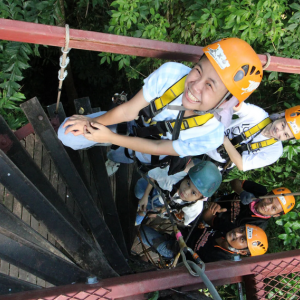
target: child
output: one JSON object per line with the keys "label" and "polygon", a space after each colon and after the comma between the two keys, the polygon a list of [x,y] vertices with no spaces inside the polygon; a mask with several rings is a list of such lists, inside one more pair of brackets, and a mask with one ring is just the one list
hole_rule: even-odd
{"label": "child", "polygon": [[[166,156],[178,156],[182,157],[200,155],[216,148],[223,143],[224,135],[224,126],[222,122],[228,126],[231,119],[232,107],[238,103],[244,101],[259,85],[262,79],[262,67],[259,58],[249,44],[237,38],[226,38],[203,48],[204,54],[192,70],[183,64],[170,62],[163,65],[145,79],[143,88],[129,101],[105,113],[101,112],[87,116],[74,115],[65,121],[59,129],[58,136],[64,144],[76,150],[89,147],[99,143],[111,143],[122,147],[108,153],[108,159],[118,163],[132,163],[133,149],[138,160],[143,164],[150,165],[156,160],[156,168]],[[143,128],[130,129],[131,133],[136,133],[138,136],[125,136],[114,133],[107,126],[123,122],[128,122],[136,119],[142,109],[140,117]],[[143,138],[155,135],[159,139],[149,139]],[[247,72],[246,68],[256,71],[254,72]],[[180,115],[184,120],[176,120]],[[184,115],[177,111],[183,110]],[[150,121],[150,125],[143,120]]]}
{"label": "child", "polygon": [[[287,196],[283,196],[280,194],[287,194],[292,192],[288,189],[283,187],[273,189],[268,195],[278,195],[278,197],[272,198],[267,198],[259,199],[259,196],[265,195],[264,191],[264,187],[254,182],[248,181],[241,181],[236,179],[231,182],[231,185],[236,194],[240,196],[241,202],[226,202],[226,200],[234,198],[234,194],[224,196],[217,200],[217,202],[213,204],[211,208],[215,216],[213,220],[213,224],[232,224],[232,226],[227,228],[229,229],[247,224],[252,224],[261,227],[262,229],[266,229],[268,221],[271,217],[277,217],[283,214],[285,214],[292,210],[296,201],[294,195]],[[231,207],[233,203],[235,207]],[[222,213],[218,212],[222,209]],[[251,199],[256,198],[255,201]]]}
{"label": "child", "polygon": [[[206,201],[208,197],[212,196],[220,186],[222,179],[221,175],[218,169],[212,162],[202,161],[194,166],[194,162],[190,162],[184,171],[168,176],[168,168],[156,168],[149,171],[148,175],[151,180],[155,180],[161,189],[168,192],[168,197],[170,201],[169,205],[172,210],[176,210],[175,217],[186,226],[190,223],[202,212],[203,206],[203,201]],[[159,195],[158,191],[154,190],[150,196],[152,185],[142,178],[137,183],[135,187],[135,194],[139,200],[139,209],[136,220],[136,225],[139,225],[142,221],[145,215],[144,211],[155,210],[160,207],[163,207],[164,202]]]}
{"label": "child", "polygon": [[[208,152],[207,155],[213,159],[221,163],[221,168],[226,164],[226,160],[230,159],[235,164],[239,170],[245,171],[262,167],[267,166],[277,161],[283,152],[282,141],[294,138],[300,139],[300,105],[286,110],[284,115],[279,114],[269,117],[268,113],[259,107],[248,103],[243,103],[234,109],[238,118],[233,120],[229,127],[226,129],[223,147]],[[240,145],[239,148],[235,146]]]}

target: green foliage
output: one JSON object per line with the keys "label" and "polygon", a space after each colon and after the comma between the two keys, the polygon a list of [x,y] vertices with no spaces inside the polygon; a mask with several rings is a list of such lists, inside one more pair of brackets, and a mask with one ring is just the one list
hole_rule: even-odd
{"label": "green foliage", "polygon": [[[23,71],[30,67],[29,62],[29,55],[34,55],[39,56],[38,47],[37,45],[31,45],[22,43],[1,41],[0,44],[1,51],[0,58],[0,112],[4,117],[12,129],[15,129],[23,124],[26,119],[18,107],[18,103],[25,99],[24,94],[20,92],[22,86],[18,83],[23,79]],[[39,23],[50,24],[54,24],[55,16],[54,10],[56,1],[39,1],[5,0],[0,3],[0,18],[4,18],[9,19]]]}
{"label": "green foliage", "polygon": [[286,276],[277,276],[276,278],[272,279],[268,282],[268,286],[266,287],[266,291],[270,291],[269,292],[267,296],[267,299],[273,299],[275,300],[285,298],[290,300],[294,300],[299,299],[300,280],[300,276],[296,273],[291,273]]}

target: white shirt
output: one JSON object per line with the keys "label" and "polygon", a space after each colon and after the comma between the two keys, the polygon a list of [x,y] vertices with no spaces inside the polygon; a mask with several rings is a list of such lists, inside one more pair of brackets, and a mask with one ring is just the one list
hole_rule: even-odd
{"label": "white shirt", "polygon": [[[173,147],[180,157],[201,155],[211,150],[215,149],[223,143],[224,131],[224,125],[214,117],[201,126],[188,129],[180,132],[178,139],[172,142]],[[143,95],[146,101],[150,102],[158,97],[161,97],[164,93],[167,90],[184,76],[188,74],[191,70],[190,68],[180,63],[169,62],[164,64],[158,69],[151,74],[144,80]],[[160,121],[176,119],[178,114],[178,110],[172,110],[165,108],[152,119],[155,121]],[[151,155],[137,152],[136,153],[137,158],[142,162],[147,163],[151,163]],[[181,95],[173,101],[171,105],[175,105],[182,106],[182,95]],[[172,135],[168,132],[162,139],[172,140]],[[160,156],[161,159],[166,156]]]}
{"label": "white shirt", "polygon": [[[148,176],[156,181],[161,189],[167,190],[171,192],[174,185],[188,175],[184,171],[168,176],[169,166],[162,169],[158,167],[153,169],[148,172]],[[208,198],[204,198],[197,201],[191,205],[183,207],[182,210],[184,213],[184,225],[187,225],[193,221],[202,212],[203,208],[203,204]],[[185,204],[186,202],[179,199],[173,201],[179,204]],[[159,199],[162,204],[164,203],[159,195]]]}
{"label": "white shirt", "polygon": [[[236,136],[237,136],[253,127],[269,116],[268,113],[258,106],[247,103],[241,103],[242,107],[236,114],[239,118],[232,120],[230,126],[225,130],[225,134],[230,140]],[[260,168],[272,164],[277,161],[283,152],[283,146],[280,140],[273,145],[261,148],[256,152],[251,152],[245,151],[242,153],[243,167],[243,171]],[[225,161],[216,150],[205,153],[213,159],[220,162],[225,162]],[[251,141],[251,137],[245,141],[247,142],[249,141],[254,142],[258,142],[269,139],[260,133]]]}

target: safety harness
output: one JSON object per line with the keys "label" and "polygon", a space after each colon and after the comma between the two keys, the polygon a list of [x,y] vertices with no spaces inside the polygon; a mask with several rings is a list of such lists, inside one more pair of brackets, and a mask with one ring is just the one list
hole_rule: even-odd
{"label": "safety harness", "polygon": [[[252,153],[258,151],[259,149],[267,147],[272,145],[276,143],[278,141],[274,138],[271,138],[263,141],[251,143],[252,140],[260,133],[261,133],[264,128],[272,122],[272,120],[268,117],[267,117],[259,123],[248,130],[235,137],[230,141],[241,155],[243,151],[247,151]],[[225,146],[221,146],[216,150],[220,153],[221,157],[225,159],[228,158],[228,155],[224,147]],[[250,138],[252,138],[250,141],[242,144],[240,144]]]}
{"label": "safety harness", "polygon": [[[135,136],[144,138],[159,139],[169,133],[172,135],[172,140],[177,140],[181,131],[201,126],[214,117],[213,113],[206,113],[202,115],[196,115],[188,117],[184,117],[184,111],[179,111],[177,119],[174,119],[166,121],[152,121],[152,118],[158,114],[167,106],[176,99],[184,92],[185,82],[187,75],[185,75],[169,88],[162,96],[151,101],[149,105],[140,111],[136,127],[133,127],[134,135]],[[158,167],[164,168],[169,165],[170,166],[168,174],[171,175],[183,170],[189,161],[190,157],[181,158],[176,156],[167,156],[160,161],[159,156],[151,155],[151,164],[149,165],[143,164],[139,161],[139,168],[145,172],[147,172],[153,168]],[[131,158],[128,153],[125,149],[125,155]],[[150,124],[145,127],[144,123]]]}
{"label": "safety harness", "polygon": [[[178,118],[176,119],[165,121],[152,121],[152,118],[158,114],[167,106],[176,99],[182,94],[184,90],[184,86],[187,75],[183,77],[173,85],[160,97],[155,99],[150,102],[149,106],[141,110],[139,114],[140,117],[138,123],[139,127],[136,128],[135,131],[136,136],[145,138],[143,137],[155,136],[159,138],[166,135],[168,133],[172,134],[172,139],[174,140],[178,139],[179,133],[185,130],[201,126],[214,117],[214,115],[210,113],[207,113],[203,115],[196,115],[184,118],[182,113],[182,119],[179,126],[178,123]],[[174,138],[174,131],[176,131],[176,127],[179,127],[177,132]],[[143,122],[148,123],[150,126],[144,126]]]}

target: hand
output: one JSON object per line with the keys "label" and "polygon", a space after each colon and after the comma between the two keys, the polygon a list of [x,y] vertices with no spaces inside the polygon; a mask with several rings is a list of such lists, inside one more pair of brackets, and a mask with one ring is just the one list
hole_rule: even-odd
{"label": "hand", "polygon": [[83,134],[86,139],[99,143],[110,143],[111,141],[112,135],[116,134],[114,133],[109,129],[105,126],[101,124],[94,122],[84,126]]}
{"label": "hand", "polygon": [[148,196],[146,196],[144,195],[139,202],[139,211],[146,211],[146,209],[148,202]]}
{"label": "hand", "polygon": [[64,123],[63,128],[66,128],[65,133],[65,134],[72,133],[76,136],[83,134],[84,128],[84,126],[91,124],[89,123],[93,121],[93,119],[86,116],[80,115],[73,115]]}
{"label": "hand", "polygon": [[214,216],[217,213],[225,212],[228,210],[225,208],[220,208],[222,207],[218,204],[214,202],[211,202],[207,205],[209,205],[208,208]]}
{"label": "hand", "polygon": [[241,203],[244,205],[248,205],[249,204],[256,199],[255,195],[251,193],[246,191],[242,191],[240,194]]}

